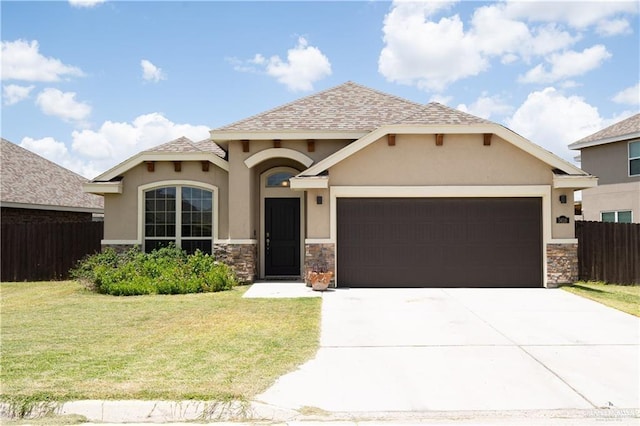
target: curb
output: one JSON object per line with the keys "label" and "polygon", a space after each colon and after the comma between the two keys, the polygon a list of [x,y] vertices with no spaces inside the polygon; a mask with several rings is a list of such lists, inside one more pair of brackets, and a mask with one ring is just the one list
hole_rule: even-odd
{"label": "curb", "polygon": [[82,400],[62,403],[44,402],[27,407],[18,407],[5,403],[0,404],[0,420],[39,419],[50,416],[78,417],[88,422],[120,424],[118,423],[163,423],[194,422],[248,424],[302,424],[336,422],[343,424],[357,424],[370,422],[381,423],[409,423],[468,424],[479,422],[483,424],[526,424],[530,423],[571,425],[596,424],[605,421],[636,425],[640,414],[640,409],[575,409],[541,410],[485,411],[439,411],[417,412],[326,412],[319,409],[306,413],[304,409],[296,410],[278,407],[258,402],[179,401],[105,400]]}

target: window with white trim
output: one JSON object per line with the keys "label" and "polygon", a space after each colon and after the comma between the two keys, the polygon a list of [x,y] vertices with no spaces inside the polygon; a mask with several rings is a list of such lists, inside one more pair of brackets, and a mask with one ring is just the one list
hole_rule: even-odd
{"label": "window with white trim", "polygon": [[165,246],[172,242],[189,253],[194,253],[198,248],[203,252],[211,254],[213,237],[213,192],[209,190],[195,187],[176,185],[156,188],[145,191],[144,196],[145,209],[144,216],[144,248],[146,252]]}
{"label": "window with white trim", "polygon": [[622,223],[632,223],[632,211],[628,210],[623,210],[621,211],[615,211],[601,212],[601,222]]}
{"label": "window with white trim", "polygon": [[629,143],[629,176],[640,176],[640,140],[638,141],[633,141]]}

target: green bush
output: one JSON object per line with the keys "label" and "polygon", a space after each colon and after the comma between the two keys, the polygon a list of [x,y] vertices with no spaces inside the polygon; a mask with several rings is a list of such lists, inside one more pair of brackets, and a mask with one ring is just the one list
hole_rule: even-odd
{"label": "green bush", "polygon": [[89,289],[100,293],[121,296],[156,294],[179,294],[222,291],[231,289],[237,282],[234,272],[228,265],[215,261],[213,257],[198,250],[195,254],[190,255],[173,245],[146,254],[135,248],[119,254],[109,247],[102,252],[85,258],[71,272],[71,276],[84,284]]}

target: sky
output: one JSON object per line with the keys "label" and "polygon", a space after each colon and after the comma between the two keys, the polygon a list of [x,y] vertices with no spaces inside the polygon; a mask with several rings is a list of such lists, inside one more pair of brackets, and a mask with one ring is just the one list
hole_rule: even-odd
{"label": "sky", "polygon": [[198,141],[208,137],[208,131],[349,81],[424,104],[438,102],[502,124],[566,160],[574,162],[577,154],[566,145],[640,111],[640,74],[639,1],[507,1],[491,2],[469,1],[279,1],[154,1],[137,2],[85,0],[0,2],[1,25],[2,137],[91,179],[139,152],[182,136]]}

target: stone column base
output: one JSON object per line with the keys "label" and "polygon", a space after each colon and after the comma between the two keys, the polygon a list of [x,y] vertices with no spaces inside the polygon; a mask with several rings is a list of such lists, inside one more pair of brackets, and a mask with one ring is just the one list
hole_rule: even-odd
{"label": "stone column base", "polygon": [[549,243],[546,248],[547,256],[547,287],[555,287],[559,284],[568,284],[573,283],[578,280],[578,247],[577,243],[561,244],[557,244]]}
{"label": "stone column base", "polygon": [[213,249],[213,254],[216,259],[228,265],[233,268],[240,283],[247,284],[253,283],[257,274],[257,244],[253,243],[248,244],[224,243],[215,243]]}
{"label": "stone column base", "polygon": [[116,253],[124,253],[135,247],[139,247],[139,245],[135,244],[102,244],[101,247],[101,251],[103,251],[108,248],[110,248],[114,249]]}
{"label": "stone column base", "polygon": [[309,287],[310,283],[307,282],[307,278],[310,272],[333,272],[334,277],[328,287],[336,288],[335,277],[336,273],[335,268],[335,243],[313,243],[311,244],[305,244],[305,251],[304,274],[305,281]]}

